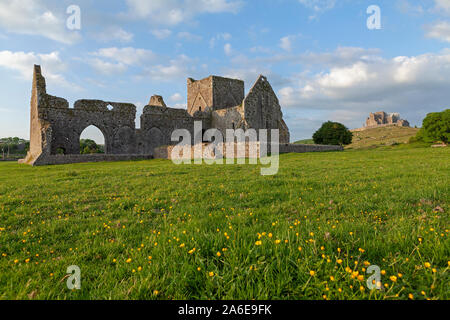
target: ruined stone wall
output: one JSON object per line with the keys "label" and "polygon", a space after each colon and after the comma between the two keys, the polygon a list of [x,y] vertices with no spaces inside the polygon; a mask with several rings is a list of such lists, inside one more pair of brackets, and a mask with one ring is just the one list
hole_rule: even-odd
{"label": "ruined stone wall", "polygon": [[136,138],[135,126],[136,106],[125,103],[108,102],[97,100],[79,100],[74,104],[74,108],[70,108],[67,100],[47,94],[45,80],[41,73],[41,68],[35,65],[34,69],[31,104],[30,141],[30,151],[23,162],[33,164],[40,158],[58,154],[60,150],[65,154],[80,154],[80,136],[84,130],[91,125],[95,126],[103,133],[105,140],[105,151],[109,154],[136,154]]}
{"label": "ruined stone wall", "polygon": [[138,153],[147,154],[153,154],[156,147],[173,144],[171,140],[172,133],[177,129],[185,129],[189,131],[191,135],[193,144],[194,138],[194,121],[201,121],[202,125],[205,130],[211,128],[211,121],[209,117],[201,113],[195,116],[191,116],[186,110],[160,107],[154,106],[146,106],[141,117],[141,128],[138,132],[137,142],[138,148]]}
{"label": "ruined stone wall", "polygon": [[[259,158],[262,145],[260,142],[251,142],[249,143],[224,143],[218,145],[218,150],[223,150],[222,157],[224,159],[232,159],[239,158],[239,152],[243,152],[243,158]],[[279,154],[292,153],[326,152],[341,151],[345,149],[341,146],[317,145],[289,144],[278,144]],[[179,153],[176,159],[195,159],[195,150],[199,149],[203,155],[203,159],[216,159],[217,154],[213,152],[213,148],[212,144],[206,143],[198,145],[194,145],[188,148],[187,154],[184,154],[182,148],[178,149]],[[172,155],[176,146],[162,146],[155,149],[154,157],[158,159],[168,159],[173,160]],[[270,154],[271,149],[270,144],[265,147]]]}
{"label": "ruined stone wall", "polygon": [[323,145],[315,145],[293,144],[280,144],[279,148],[279,152],[282,153],[299,153],[320,152],[342,151],[345,149],[341,146]]}
{"label": "ruined stone wall", "polygon": [[150,155],[130,154],[119,155],[109,154],[87,154],[80,155],[82,154],[74,154],[70,155],[52,155],[40,158],[32,164],[35,166],[52,165],[58,165],[76,163],[106,162],[125,161],[148,160],[154,158]]}
{"label": "ruined stone wall", "polygon": [[187,112],[192,115],[199,111],[211,110],[213,105],[212,84],[212,77],[211,77],[200,80],[195,80],[190,77],[187,81]]}
{"label": "ruined stone wall", "polygon": [[213,103],[213,110],[217,110],[229,108],[240,105],[244,98],[245,93],[245,89],[244,82],[241,80],[225,78],[216,76],[212,76]]}
{"label": "ruined stone wall", "polygon": [[[132,154],[136,153],[135,139],[135,123],[136,107],[131,104],[108,102],[97,100],[80,100],[74,103],[74,109],[69,108],[67,100],[58,107],[46,104],[39,108],[40,118],[49,122],[52,128],[51,154],[57,154],[58,149],[64,150],[66,154],[80,154],[80,137],[83,131],[88,127],[92,125],[96,127],[103,133],[105,141],[105,152],[108,154]],[[112,106],[111,111],[107,107]]]}
{"label": "ruined stone wall", "polygon": [[188,97],[187,101],[188,109],[188,113],[192,115],[199,111],[201,112],[208,111],[217,110],[234,107],[240,104],[244,98],[244,82],[240,80],[226,78],[215,76],[211,76],[201,80],[196,80],[189,78],[187,82],[187,91]]}
{"label": "ruined stone wall", "polygon": [[219,110],[212,112],[211,117],[211,127],[216,128],[221,131],[225,138],[226,130],[229,129],[240,129],[247,130],[248,126],[245,120],[244,110],[242,106],[236,106],[236,107]]}
{"label": "ruined stone wall", "polygon": [[245,98],[243,104],[245,120],[250,128],[259,129],[280,129],[280,143],[289,143],[290,137],[289,131],[283,119],[283,116],[279,102],[277,97],[266,77],[260,76]]}

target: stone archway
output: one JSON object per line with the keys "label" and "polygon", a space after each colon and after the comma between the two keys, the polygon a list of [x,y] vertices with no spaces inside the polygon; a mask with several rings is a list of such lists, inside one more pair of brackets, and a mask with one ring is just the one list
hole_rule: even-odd
{"label": "stone archway", "polygon": [[98,127],[94,125],[90,125],[84,129],[80,135],[80,154],[99,153],[106,153],[106,138],[102,131]]}
{"label": "stone archway", "polygon": [[82,130],[78,130],[78,137],[77,141],[79,153],[82,153],[83,150],[80,150],[80,142],[81,138],[85,132],[89,131],[93,131],[96,133],[97,139],[93,140],[96,141],[103,140],[103,150],[105,154],[111,154],[111,139],[107,133],[107,131],[101,126],[95,124],[89,123],[91,124],[83,125]]}

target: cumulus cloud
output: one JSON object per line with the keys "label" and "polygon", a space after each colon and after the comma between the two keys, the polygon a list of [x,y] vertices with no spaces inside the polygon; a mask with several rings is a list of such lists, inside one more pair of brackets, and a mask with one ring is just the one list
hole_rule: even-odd
{"label": "cumulus cloud", "polygon": [[313,11],[315,13],[308,18],[310,19],[316,19],[319,14],[323,12],[334,8],[336,4],[337,0],[298,0],[299,2],[307,8]]}
{"label": "cumulus cloud", "polygon": [[39,0],[9,0],[0,2],[0,26],[8,32],[20,34],[33,35],[38,35],[66,44],[71,44],[81,39],[80,33],[66,29],[66,21],[67,17],[62,14],[58,15],[53,12]]}
{"label": "cumulus cloud", "polygon": [[368,49],[356,47],[338,47],[335,51],[331,52],[326,52],[318,53],[310,52],[304,53],[292,59],[300,62],[307,65],[319,65],[335,67],[338,66],[343,66],[351,64],[356,61],[368,61],[381,59],[379,55],[381,51],[378,49]]}
{"label": "cumulus cloud", "polygon": [[101,57],[108,58],[127,65],[140,65],[150,61],[154,59],[156,55],[150,50],[130,47],[120,48],[114,47],[109,48],[103,48],[91,54]]}
{"label": "cumulus cloud", "polygon": [[118,41],[122,43],[128,43],[132,41],[133,41],[134,35],[134,34],[129,32],[125,30],[120,27],[114,26],[110,26],[103,31],[95,35],[96,39],[103,42]]}
{"label": "cumulus cloud", "polygon": [[[430,110],[439,110],[444,108],[450,100],[450,93],[447,89],[450,85],[450,50],[435,54],[430,53],[412,57],[400,56],[390,59],[386,59],[379,56],[369,59],[365,58],[365,50],[361,49],[360,57],[355,56],[353,61],[333,67],[322,66],[324,69],[319,72],[305,72],[292,77],[292,82],[289,86],[285,86],[279,90],[280,99],[283,106],[300,110],[321,110],[334,117],[349,115],[347,125],[355,127],[362,126],[363,116],[372,111],[382,110],[400,112],[407,118],[418,121]],[[337,61],[341,55],[336,51]],[[353,118],[359,114],[361,118]]]}
{"label": "cumulus cloud", "polygon": [[19,78],[27,81],[31,81],[33,73],[33,65],[36,64],[41,65],[47,79],[51,81],[52,84],[73,89],[80,89],[79,87],[67,81],[62,73],[67,70],[66,64],[62,62],[59,52],[55,51],[47,54],[42,54],[31,52],[24,52],[0,51],[0,67],[16,72]]}
{"label": "cumulus cloud", "polygon": [[186,41],[190,41],[197,42],[202,40],[202,37],[198,35],[190,33],[191,32],[179,32],[177,35],[178,38]]}
{"label": "cumulus cloud", "polygon": [[211,49],[215,47],[216,43],[219,41],[229,41],[232,37],[232,35],[228,33],[220,33],[211,38],[209,44]]}
{"label": "cumulus cloud", "polygon": [[224,46],[224,51],[227,56],[228,56],[232,55],[233,49],[232,50],[232,45],[230,43],[226,43]]}
{"label": "cumulus cloud", "polygon": [[187,78],[189,74],[192,70],[193,63],[192,59],[185,55],[181,55],[176,58],[171,60],[166,64],[159,64],[144,68],[144,72],[136,77],[138,80],[147,79],[149,78],[154,81],[173,81],[178,80],[182,78]]}
{"label": "cumulus cloud", "polygon": [[94,69],[103,74],[108,75],[120,74],[126,72],[130,66],[143,66],[155,60],[156,56],[151,50],[141,49],[130,47],[121,48],[113,47],[108,48],[103,48],[89,54],[96,57],[94,58],[88,58],[87,61]]}
{"label": "cumulus cloud", "polygon": [[177,93],[173,94],[169,99],[169,101],[174,102],[178,102],[183,100],[183,98],[181,94]]}
{"label": "cumulus cloud", "polygon": [[289,36],[282,37],[280,40],[279,47],[288,52],[291,52],[293,43],[299,36],[300,35],[287,35]]}
{"label": "cumulus cloud", "polygon": [[448,0],[434,0],[435,4],[435,7],[436,11],[443,13],[450,14],[450,1]]}
{"label": "cumulus cloud", "polygon": [[409,0],[398,0],[397,2],[397,6],[398,8],[402,13],[416,15],[420,15],[424,13],[425,11],[424,7],[420,4],[415,4],[417,3],[412,4]]}
{"label": "cumulus cloud", "polygon": [[168,38],[172,33],[172,31],[168,29],[155,29],[151,31],[151,32],[155,37],[161,40],[162,39]]}
{"label": "cumulus cloud", "polygon": [[299,0],[299,2],[308,8],[312,9],[317,12],[327,10],[334,8],[335,4],[336,4],[336,0]]}
{"label": "cumulus cloud", "polygon": [[231,13],[236,13],[242,7],[242,2],[237,0],[154,0],[150,1],[146,0],[126,0],[128,11],[127,15],[133,18],[142,19],[149,19],[152,23],[166,25],[177,25],[181,23],[189,21],[198,15],[210,13],[222,13],[226,12]]}
{"label": "cumulus cloud", "polygon": [[450,23],[445,21],[438,21],[426,27],[427,31],[426,37],[431,38],[437,39],[444,42],[450,42]]}
{"label": "cumulus cloud", "polygon": [[98,58],[93,58],[88,61],[89,64],[98,72],[105,75],[112,75],[121,74],[127,71],[128,67],[123,63],[116,63],[102,60]]}

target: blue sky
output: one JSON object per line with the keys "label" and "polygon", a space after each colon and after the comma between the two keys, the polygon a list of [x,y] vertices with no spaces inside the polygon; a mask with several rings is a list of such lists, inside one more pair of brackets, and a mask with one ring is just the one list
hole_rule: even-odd
{"label": "blue sky", "polygon": [[[0,136],[29,137],[29,106],[33,63],[41,64],[50,94],[66,98],[72,104],[79,99],[86,98],[135,103],[138,108],[137,120],[152,94],[162,94],[168,106],[186,108],[186,77],[201,79],[212,74],[244,79],[247,91],[260,73],[266,75],[277,93],[293,140],[307,138],[327,120],[339,121],[351,128],[361,127],[369,113],[377,111],[398,112],[414,125],[419,125],[427,113],[447,109],[450,96],[450,0],[156,0],[79,1],[75,0],[0,0]],[[67,8],[77,4],[81,10],[81,29],[74,31],[66,28]],[[368,30],[366,23],[369,16],[366,12],[369,5],[378,5],[381,10],[381,30]]]}

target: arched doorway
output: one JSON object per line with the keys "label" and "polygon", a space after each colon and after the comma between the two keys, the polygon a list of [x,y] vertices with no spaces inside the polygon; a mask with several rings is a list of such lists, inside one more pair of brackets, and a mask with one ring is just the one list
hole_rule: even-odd
{"label": "arched doorway", "polygon": [[105,137],[101,130],[92,124],[83,130],[80,136],[80,154],[101,154],[106,153]]}

